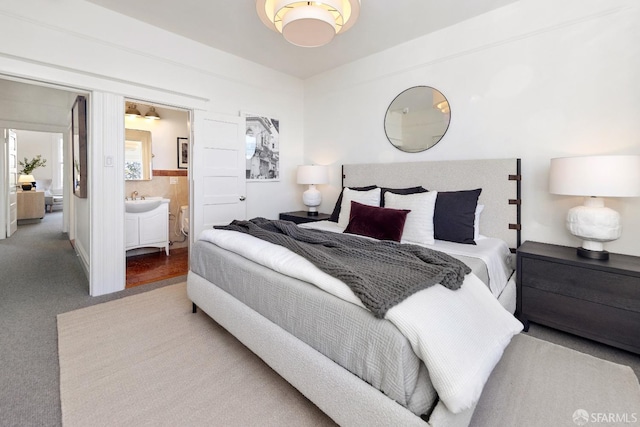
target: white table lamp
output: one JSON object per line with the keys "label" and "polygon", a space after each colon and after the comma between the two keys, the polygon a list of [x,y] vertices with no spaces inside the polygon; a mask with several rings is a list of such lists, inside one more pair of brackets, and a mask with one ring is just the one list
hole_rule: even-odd
{"label": "white table lamp", "polygon": [[603,197],[640,197],[640,156],[627,155],[568,157],[551,159],[549,181],[551,194],[578,196],[585,196],[584,204],[570,209],[567,215],[566,225],[570,232],[584,241],[577,251],[579,256],[599,260],[607,260],[610,254],[604,250],[603,243],[615,240],[621,236],[622,228],[618,212],[604,206]]}
{"label": "white table lamp", "polygon": [[321,203],[322,198],[320,192],[314,187],[318,184],[325,184],[329,182],[328,169],[326,166],[314,165],[304,165],[298,166],[297,173],[297,184],[308,184],[309,188],[303,193],[303,202],[308,208],[307,214],[310,216],[317,216],[318,214],[317,208]]}
{"label": "white table lamp", "polygon": [[31,175],[24,175],[24,174],[19,176],[18,181],[21,185],[23,190],[26,191],[30,191],[32,188],[32,183],[35,182],[35,178]]}

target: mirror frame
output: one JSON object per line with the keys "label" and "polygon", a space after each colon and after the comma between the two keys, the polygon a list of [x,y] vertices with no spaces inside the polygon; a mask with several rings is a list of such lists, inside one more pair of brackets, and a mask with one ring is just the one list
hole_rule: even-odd
{"label": "mirror frame", "polygon": [[87,198],[88,192],[88,184],[87,143],[88,136],[87,129],[87,98],[83,96],[78,95],[72,107],[71,139],[72,145],[72,156],[71,175],[73,178],[73,194],[80,198]]}
{"label": "mirror frame", "polygon": [[[394,98],[389,105],[386,111],[384,119],[384,127],[385,135],[390,143],[398,150],[409,153],[416,153],[428,150],[440,142],[446,133],[450,125],[451,121],[450,103],[443,93],[433,87],[424,85],[410,87],[403,91]],[[402,114],[410,114],[410,106],[401,106],[407,103],[402,104],[396,101],[404,99],[413,92],[423,91],[428,88],[431,92],[431,97],[425,105],[425,111],[429,106],[432,110],[436,111],[446,118],[446,124],[442,133],[430,134],[425,134],[419,136],[427,142],[419,145],[414,149],[406,149],[394,142],[398,138],[393,138],[390,134],[388,119],[391,112],[402,111]],[[445,108],[437,108],[442,102],[434,105],[434,95],[441,97],[446,103]],[[400,105],[394,107],[394,102]]]}

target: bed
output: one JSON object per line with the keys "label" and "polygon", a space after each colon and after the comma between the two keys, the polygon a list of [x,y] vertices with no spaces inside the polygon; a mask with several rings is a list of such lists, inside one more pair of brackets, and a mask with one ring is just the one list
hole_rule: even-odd
{"label": "bed", "polygon": [[[429,352],[443,344],[407,337],[399,307],[391,308],[383,318],[376,318],[365,308],[341,294],[349,292],[306,264],[303,258],[293,258],[288,250],[233,231],[204,232],[192,248],[191,267],[188,278],[188,294],[193,303],[223,326],[340,425],[410,425],[463,426],[469,423],[483,383],[481,379],[471,392],[449,393],[452,387],[447,376],[456,352],[467,351],[474,345],[488,347],[493,368],[509,340],[521,327],[509,313],[515,309],[515,284],[510,270],[503,268],[501,279],[495,279],[501,269],[474,252],[501,253],[508,265],[508,254],[520,244],[520,159],[484,160],[358,165],[343,165],[343,187],[361,188],[373,183],[381,187],[398,189],[418,186],[442,193],[467,191],[482,188],[476,204],[483,206],[482,213],[475,217],[475,245],[465,245],[452,242],[435,241],[433,247],[447,250],[454,256],[471,265],[474,273],[467,275],[460,291],[481,294],[483,303],[472,309],[461,303],[441,310],[462,313],[485,310],[480,316],[489,325],[496,324],[496,335],[489,326],[487,342],[507,340],[494,348],[485,343],[462,343],[460,348],[443,348],[445,367],[439,367]],[[437,294],[441,286],[432,286],[430,301],[416,303],[420,312],[434,313],[451,298]],[[339,233],[346,228],[339,223],[318,223],[304,226]],[[428,319],[433,325],[446,319],[447,313]],[[412,304],[403,302],[397,306],[404,309]],[[280,258],[271,256],[280,250]],[[434,309],[423,310],[430,303]]]}

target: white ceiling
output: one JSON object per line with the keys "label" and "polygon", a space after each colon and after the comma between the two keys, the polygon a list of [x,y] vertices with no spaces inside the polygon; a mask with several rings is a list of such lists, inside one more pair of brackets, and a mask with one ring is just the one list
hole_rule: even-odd
{"label": "white ceiling", "polygon": [[[255,10],[255,0],[86,0],[95,4],[271,68],[303,79],[473,17],[519,0],[362,0],[361,13],[358,21],[347,33],[338,36],[328,45],[317,48],[300,48],[286,42],[281,35],[270,30],[261,22]],[[75,94],[46,87],[4,80],[0,76],[0,115],[17,119],[28,112],[48,117],[47,122],[57,123],[63,118],[59,111],[65,111],[64,120]]]}
{"label": "white ceiling", "polygon": [[246,59],[303,79],[402,43],[517,1],[513,0],[362,0],[360,17],[354,26],[344,34],[336,36],[330,44],[317,48],[300,48],[286,42],[281,35],[268,29],[260,20],[256,13],[255,0],[87,0],[92,3]]}

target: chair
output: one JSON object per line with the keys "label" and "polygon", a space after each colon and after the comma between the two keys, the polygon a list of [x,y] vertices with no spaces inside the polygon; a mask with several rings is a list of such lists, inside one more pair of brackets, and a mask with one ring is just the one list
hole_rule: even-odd
{"label": "chair", "polygon": [[63,208],[63,194],[62,189],[51,189],[51,179],[47,179],[43,180],[36,180],[36,189],[45,191],[45,212],[53,212],[54,208]]}
{"label": "chair", "polygon": [[54,208],[62,208],[64,200],[63,199],[62,190],[45,190],[45,212],[53,212]]}

